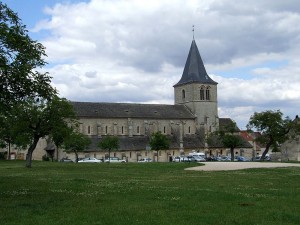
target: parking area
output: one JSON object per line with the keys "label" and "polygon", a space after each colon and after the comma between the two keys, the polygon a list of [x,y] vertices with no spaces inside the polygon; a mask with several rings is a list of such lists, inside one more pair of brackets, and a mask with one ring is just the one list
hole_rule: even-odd
{"label": "parking area", "polygon": [[288,167],[300,167],[300,163],[281,163],[273,162],[275,163],[269,162],[201,162],[206,165],[203,166],[187,168],[186,170],[205,171],[218,171],[237,170],[253,168],[269,168]]}

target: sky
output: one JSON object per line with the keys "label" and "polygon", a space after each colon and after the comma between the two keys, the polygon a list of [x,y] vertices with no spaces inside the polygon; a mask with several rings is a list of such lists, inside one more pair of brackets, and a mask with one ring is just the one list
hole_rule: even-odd
{"label": "sky", "polygon": [[72,101],[144,103],[157,104],[174,104],[174,85],[180,80],[193,37],[192,27],[194,24],[194,37],[209,76],[218,83],[218,107],[219,117],[232,119],[244,130],[252,114],[268,110],[279,110],[292,119],[300,113],[300,7],[299,0],[188,0],[33,0],[2,0],[15,11],[26,26],[32,39],[36,40],[46,47],[48,65],[42,68],[53,76],[52,83],[62,96]]}

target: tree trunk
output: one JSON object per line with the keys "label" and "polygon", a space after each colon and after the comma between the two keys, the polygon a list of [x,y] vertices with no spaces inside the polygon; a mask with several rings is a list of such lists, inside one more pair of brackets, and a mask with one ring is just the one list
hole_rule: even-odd
{"label": "tree trunk", "polygon": [[59,147],[57,145],[56,152],[56,157],[57,163],[59,161],[58,156],[59,158],[59,154],[58,150],[59,152]]}
{"label": "tree trunk", "polygon": [[109,164],[110,162],[110,153],[111,149],[109,149]]}
{"label": "tree trunk", "polygon": [[11,160],[11,144],[9,140],[8,145],[8,157],[7,155],[8,160]]}
{"label": "tree trunk", "polygon": [[76,159],[75,157],[75,162],[78,163],[78,153],[75,149],[74,151],[75,155]]}
{"label": "tree trunk", "polygon": [[268,152],[271,145],[271,143],[267,143],[266,148],[263,153],[260,159],[260,161],[264,161],[265,159],[265,157]]}
{"label": "tree trunk", "polygon": [[26,158],[26,166],[27,168],[31,168],[32,162],[32,154],[36,147],[40,137],[36,136],[36,138],[35,136],[33,142],[30,146],[27,153]]}
{"label": "tree trunk", "polygon": [[231,147],[230,149],[231,157],[231,161],[234,161],[234,148]]}

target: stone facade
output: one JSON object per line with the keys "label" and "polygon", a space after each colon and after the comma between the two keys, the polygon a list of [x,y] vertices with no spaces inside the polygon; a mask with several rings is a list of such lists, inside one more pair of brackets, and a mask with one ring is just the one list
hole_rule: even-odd
{"label": "stone facade", "polygon": [[300,136],[298,136],[291,140],[287,141],[283,144],[281,146],[281,157],[282,161],[300,161]]}

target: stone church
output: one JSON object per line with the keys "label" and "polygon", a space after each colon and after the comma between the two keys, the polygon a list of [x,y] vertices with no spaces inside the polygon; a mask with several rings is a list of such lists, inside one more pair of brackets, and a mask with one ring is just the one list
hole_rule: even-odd
{"label": "stone church", "polygon": [[[219,118],[218,113],[217,90],[217,82],[211,79],[207,73],[195,41],[193,39],[188,55],[182,75],[179,81],[174,86],[174,105],[150,104],[114,103],[71,102],[80,120],[80,132],[89,136],[92,140],[92,144],[86,151],[81,153],[78,157],[89,157],[104,158],[108,154],[97,147],[97,145],[102,138],[108,135],[119,136],[120,148],[116,151],[112,152],[111,156],[115,156],[129,161],[136,161],[141,158],[149,157],[156,161],[170,161],[172,157],[194,151],[203,152],[208,155],[219,155],[226,154],[225,150],[218,146],[209,146],[205,141],[208,134],[216,130],[221,126],[232,121],[227,118]],[[151,134],[158,131],[167,136],[170,142],[170,150],[160,150],[158,154],[150,149],[149,142]],[[70,153],[61,152],[59,157],[68,157],[74,160],[74,155]]]}
{"label": "stone church", "polygon": [[[119,138],[120,149],[111,152],[111,156],[113,156],[125,159],[129,162],[135,162],[142,158],[150,158],[154,161],[166,162],[171,160],[174,156],[186,154],[193,151],[205,153],[208,156],[215,155],[228,155],[229,150],[224,148],[219,143],[212,144],[208,144],[206,140],[209,134],[232,122],[230,118],[218,118],[217,83],[211,79],[207,73],[195,41],[193,39],[188,55],[182,75],[178,82],[174,86],[174,105],[150,104],[115,103],[75,102],[71,102],[79,119],[80,125],[80,132],[91,138],[92,144],[83,152],[78,153],[80,158],[88,157],[105,158],[109,154],[98,147],[98,143],[106,136],[113,135]],[[46,139],[42,139],[33,153],[33,160],[41,160],[44,155],[48,153],[53,154],[55,159],[59,160],[65,157],[75,160],[75,154],[71,152],[66,152],[61,149],[57,150],[53,143],[46,143]],[[170,146],[169,150],[160,150],[157,155],[156,151],[151,151],[149,144],[151,134],[158,131],[167,136],[170,142]],[[13,158],[21,159],[25,159],[26,151],[14,150],[12,153]],[[242,155],[246,150],[237,148],[235,154]],[[252,146],[246,143],[244,148],[252,149]]]}

